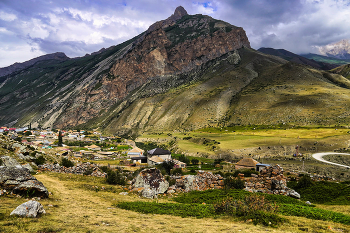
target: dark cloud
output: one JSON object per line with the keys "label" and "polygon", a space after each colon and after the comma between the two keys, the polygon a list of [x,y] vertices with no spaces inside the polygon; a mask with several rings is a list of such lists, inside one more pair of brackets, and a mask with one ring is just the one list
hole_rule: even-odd
{"label": "dark cloud", "polygon": [[174,11],[177,6],[181,5],[191,14],[208,14],[213,17],[244,28],[253,48],[267,47],[282,48],[298,53],[312,52],[315,46],[321,46],[350,37],[350,16],[347,9],[349,4],[348,0],[253,0],[146,0],[62,0],[58,1],[36,0],[1,0],[0,5],[0,67],[9,65],[15,62],[22,62],[36,56],[59,51],[64,52],[71,57],[81,56],[98,50],[103,47],[107,47],[121,43],[145,31],[152,23],[169,17]]}

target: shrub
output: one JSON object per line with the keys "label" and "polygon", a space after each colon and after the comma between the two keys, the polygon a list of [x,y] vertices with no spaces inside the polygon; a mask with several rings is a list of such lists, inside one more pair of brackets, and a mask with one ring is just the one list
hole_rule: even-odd
{"label": "shrub", "polygon": [[198,165],[199,164],[199,160],[197,159],[192,159],[191,162],[193,165]]}
{"label": "shrub", "polygon": [[64,158],[62,158],[60,165],[60,166],[69,167],[73,167],[74,165],[74,163],[68,159]]}
{"label": "shrub", "polygon": [[166,161],[161,164],[157,166],[160,170],[164,169],[166,172],[166,174],[170,175],[171,169],[173,169],[173,168],[175,164],[173,161],[169,160],[170,161]]}
{"label": "shrub", "polygon": [[245,185],[244,181],[239,178],[227,177],[224,181],[224,188],[227,189],[233,189],[231,188],[238,189],[244,189]]}
{"label": "shrub", "polygon": [[276,226],[281,223],[288,221],[286,219],[281,217],[276,214],[278,207],[277,205],[266,200],[264,196],[254,194],[247,196],[242,200],[235,200],[231,197],[227,198],[216,204],[214,206],[216,213],[220,214],[224,214],[241,217],[246,220],[248,219],[252,219],[254,224],[262,224],[266,226]]}
{"label": "shrub", "polygon": [[0,158],[0,166],[2,166],[3,162]]}
{"label": "shrub", "polygon": [[92,174],[93,170],[94,169],[90,168],[86,170],[83,174],[84,175],[86,175],[87,176]]}
{"label": "shrub", "polygon": [[178,175],[182,176],[183,174],[183,170],[180,168],[176,168],[172,170],[171,173],[173,175]]}
{"label": "shrub", "polygon": [[123,174],[118,171],[115,172],[111,170],[110,170],[107,172],[106,181],[109,185],[110,184],[125,185],[126,183],[126,179],[123,175]]}
{"label": "shrub", "polygon": [[299,189],[306,188],[310,187],[314,185],[314,183],[310,177],[311,176],[307,176],[305,175],[301,177],[299,181],[298,181],[296,186],[295,189]]}
{"label": "shrub", "polygon": [[45,163],[46,159],[41,155],[39,157],[34,160],[36,161],[34,161],[36,165],[41,165]]}

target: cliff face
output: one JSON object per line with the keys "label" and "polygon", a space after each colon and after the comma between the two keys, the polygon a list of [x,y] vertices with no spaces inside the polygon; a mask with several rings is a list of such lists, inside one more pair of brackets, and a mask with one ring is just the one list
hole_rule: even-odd
{"label": "cliff face", "polygon": [[77,97],[72,102],[55,124],[58,127],[66,127],[84,123],[94,117],[98,116],[103,109],[107,109],[118,102],[122,100],[131,92],[153,78],[166,75],[179,74],[190,71],[195,68],[200,66],[205,63],[244,46],[250,48],[250,44],[245,32],[242,28],[233,26],[222,21],[216,20],[208,16],[198,15],[189,15],[182,7],[178,7],[172,16],[165,20],[157,22],[149,27],[149,29],[144,33],[128,48],[126,53],[112,65],[108,72],[101,76],[99,80],[91,85],[85,87]]}

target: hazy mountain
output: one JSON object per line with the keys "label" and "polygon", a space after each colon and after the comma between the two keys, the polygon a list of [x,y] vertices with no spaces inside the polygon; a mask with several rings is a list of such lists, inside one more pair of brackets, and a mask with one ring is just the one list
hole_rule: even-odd
{"label": "hazy mountain", "polygon": [[332,57],[340,59],[350,59],[350,40],[348,39],[343,39],[341,41],[323,46],[318,47],[320,54],[325,56]]}
{"label": "hazy mountain", "polygon": [[25,69],[0,78],[0,124],[28,125],[61,128],[71,127],[86,128],[98,128],[111,133],[133,133],[140,131],[174,130],[175,129],[188,130],[211,126],[242,124],[279,124],[286,123],[302,125],[313,124],[336,124],[350,121],[348,98],[350,94],[350,81],[338,74],[334,74],[253,50],[243,29],[204,15],[188,15],[183,7],[178,7],[170,18],[151,25],[147,31],[123,43],[84,57],[58,62],[51,60],[40,61]]}

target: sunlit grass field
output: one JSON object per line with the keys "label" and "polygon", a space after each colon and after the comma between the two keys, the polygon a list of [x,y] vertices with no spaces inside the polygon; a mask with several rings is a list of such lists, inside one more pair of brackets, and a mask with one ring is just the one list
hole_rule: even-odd
{"label": "sunlit grass field", "polygon": [[[207,218],[199,219],[191,217],[185,218],[177,216],[150,214],[143,214],[115,207],[115,203],[132,201],[163,202],[172,202],[169,197],[162,197],[157,200],[152,200],[141,198],[137,194],[121,195],[119,193],[124,191],[122,187],[110,185],[106,184],[103,178],[68,174],[42,173],[35,176],[45,185],[52,194],[48,199],[40,200],[46,210],[46,214],[36,218],[21,218],[10,216],[11,211],[21,204],[27,201],[25,198],[9,197],[0,196],[0,232],[120,232],[247,232],[251,233],[262,232],[304,232],[306,228],[308,232],[329,232],[330,228],[340,232],[350,232],[349,226],[332,222],[312,220],[300,217],[286,217],[291,221],[277,228],[265,227],[261,225],[254,225],[249,222],[242,221],[232,217]],[[347,213],[348,207],[344,206],[339,212]],[[320,205],[319,208],[332,209],[332,206],[324,206]]]}

